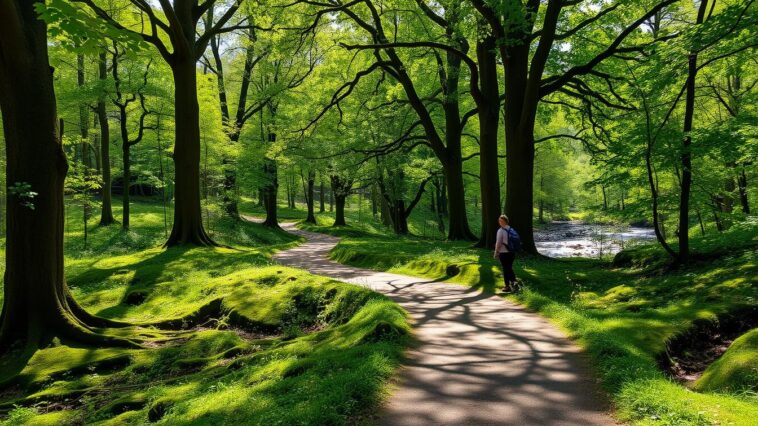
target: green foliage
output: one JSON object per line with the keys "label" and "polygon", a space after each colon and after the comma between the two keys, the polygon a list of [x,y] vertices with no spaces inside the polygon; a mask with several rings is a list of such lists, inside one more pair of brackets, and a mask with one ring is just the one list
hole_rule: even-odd
{"label": "green foliage", "polygon": [[34,198],[39,194],[33,191],[31,185],[25,182],[14,182],[12,185],[8,186],[8,194],[17,198],[19,203],[23,206],[31,210],[35,210],[34,201],[33,203]]}

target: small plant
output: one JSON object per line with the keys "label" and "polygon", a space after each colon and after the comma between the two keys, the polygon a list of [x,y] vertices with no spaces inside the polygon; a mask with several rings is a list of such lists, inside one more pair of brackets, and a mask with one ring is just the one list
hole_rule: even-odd
{"label": "small plant", "polygon": [[33,202],[34,198],[39,194],[33,191],[30,183],[24,182],[15,182],[14,184],[8,187],[8,193],[18,198],[21,205],[30,209],[31,210],[35,210],[35,206]]}
{"label": "small plant", "polygon": [[36,409],[32,407],[28,407],[14,406],[14,408],[9,412],[4,424],[12,425],[17,424],[22,424],[27,422],[34,418],[38,413]]}

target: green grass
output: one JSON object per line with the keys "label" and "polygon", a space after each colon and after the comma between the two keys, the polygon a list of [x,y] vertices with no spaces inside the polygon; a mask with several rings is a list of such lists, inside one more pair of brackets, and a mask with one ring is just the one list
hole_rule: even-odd
{"label": "green grass", "polygon": [[66,272],[69,286],[79,302],[91,313],[141,326],[113,332],[145,340],[143,349],[92,348],[55,341],[50,347],[37,351],[17,375],[0,374],[0,382],[7,382],[0,394],[0,423],[11,425],[88,423],[111,424],[145,424],[152,421],[165,424],[353,424],[367,421],[385,394],[387,382],[400,360],[410,332],[405,313],[387,298],[369,290],[271,264],[270,253],[296,243],[294,237],[253,224],[214,220],[214,238],[234,248],[174,248],[166,250],[156,246],[163,241],[163,219],[160,205],[140,201],[133,206],[133,229],[125,234],[116,227],[93,228],[86,251],[76,220],[82,212],[71,209],[68,215]]}
{"label": "green grass", "polygon": [[[583,259],[556,260],[539,257],[518,257],[516,264],[517,275],[525,281],[527,289],[512,298],[520,303],[550,318],[586,349],[593,360],[621,420],[643,424],[753,424],[758,415],[758,396],[735,384],[741,380],[753,380],[758,359],[758,351],[753,343],[743,345],[743,350],[728,354],[722,361],[726,369],[716,364],[703,380],[712,375],[724,377],[725,382],[704,392],[695,392],[671,380],[659,370],[656,359],[665,349],[666,340],[690,328],[697,319],[711,319],[744,306],[755,306],[758,296],[758,228],[754,222],[747,222],[726,232],[692,240],[694,264],[685,268],[672,269],[663,251],[654,245],[639,247],[625,254],[627,267],[613,267],[607,261]],[[300,225],[306,229],[333,234],[344,238],[330,254],[335,260],[357,266],[456,282],[487,291],[502,285],[502,273],[489,251],[472,249],[470,243],[442,242],[413,237],[399,237],[362,228],[331,228],[326,220],[318,225]],[[445,275],[448,265],[456,265],[461,273],[451,277]]]}

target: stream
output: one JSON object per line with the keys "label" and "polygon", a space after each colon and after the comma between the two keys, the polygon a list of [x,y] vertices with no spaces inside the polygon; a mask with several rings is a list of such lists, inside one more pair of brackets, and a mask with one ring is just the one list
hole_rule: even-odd
{"label": "stream", "polygon": [[622,249],[641,242],[647,242],[655,239],[654,229],[645,227],[635,227],[620,225],[607,225],[589,224],[577,221],[554,221],[535,231],[535,240],[538,251],[545,256],[554,257],[596,257],[614,255]]}

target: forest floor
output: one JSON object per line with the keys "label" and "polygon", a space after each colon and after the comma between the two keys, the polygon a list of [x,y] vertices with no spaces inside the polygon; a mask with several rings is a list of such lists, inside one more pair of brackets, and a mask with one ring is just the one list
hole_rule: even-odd
{"label": "forest floor", "polygon": [[234,248],[157,248],[165,237],[161,205],[139,201],[132,204],[132,230],[123,233],[118,226],[97,227],[93,217],[86,249],[83,240],[80,209],[68,208],[66,239],[66,273],[69,285],[78,301],[93,314],[141,325],[122,332],[148,341],[142,349],[95,348],[57,341],[33,355],[22,370],[9,370],[9,359],[0,360],[0,424],[144,424],[151,422],[174,424],[354,424],[368,421],[387,392],[387,384],[411,339],[405,312],[396,304],[375,292],[271,263],[271,254],[298,243],[297,237],[253,224],[218,220],[213,223],[213,238]]}
{"label": "forest floor", "polygon": [[[586,259],[555,260],[542,257],[520,257],[516,263],[517,274],[525,283],[525,290],[508,298],[530,309],[542,313],[584,347],[613,402],[619,420],[647,424],[753,424],[758,415],[758,345],[755,330],[740,337],[730,346],[733,335],[718,342],[722,347],[715,357],[728,348],[727,352],[706,370],[687,375],[676,375],[676,369],[688,363],[690,357],[698,358],[696,345],[681,345],[682,340],[702,339],[704,330],[711,331],[709,338],[736,331],[719,329],[719,324],[733,323],[729,318],[751,316],[758,305],[758,227],[755,222],[749,222],[722,234],[693,239],[694,262],[685,268],[673,268],[663,252],[654,245],[643,246],[626,252],[620,258],[621,264],[615,267],[608,260]],[[319,226],[301,225],[303,229],[332,234],[343,239],[329,254],[333,260],[349,265],[449,282],[456,282],[487,293],[493,292],[501,283],[502,276],[489,251],[473,249],[470,243],[442,242],[414,237],[400,237],[363,226],[333,228],[328,218],[319,216]],[[743,323],[743,327],[756,327],[754,319]],[[702,352],[715,352],[710,346]]]}

